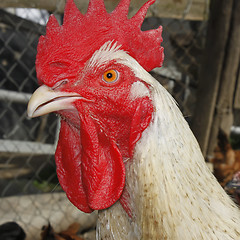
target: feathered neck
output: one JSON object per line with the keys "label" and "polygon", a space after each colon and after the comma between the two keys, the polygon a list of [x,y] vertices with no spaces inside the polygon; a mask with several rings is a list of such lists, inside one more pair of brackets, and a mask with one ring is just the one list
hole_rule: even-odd
{"label": "feathered neck", "polygon": [[[130,206],[134,211],[133,219],[129,219],[118,203],[107,210],[100,213],[100,219],[99,228],[103,223],[110,227],[107,231],[110,237],[105,239],[173,239],[177,240],[188,239],[240,239],[240,212],[221,187],[207,167],[200,150],[199,146],[188,125],[170,94],[147,73],[139,71],[138,75],[152,86],[152,98],[155,109],[152,122],[136,145],[134,157],[126,166],[126,189],[130,195]],[[105,232],[104,228],[101,228],[101,236]]]}

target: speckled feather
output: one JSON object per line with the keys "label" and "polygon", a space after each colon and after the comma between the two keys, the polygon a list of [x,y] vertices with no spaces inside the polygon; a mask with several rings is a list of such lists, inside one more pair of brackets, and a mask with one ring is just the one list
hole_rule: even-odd
{"label": "speckled feather", "polygon": [[132,239],[164,239],[179,240],[202,239],[221,240],[240,239],[240,212],[219,184],[206,165],[198,144],[188,125],[170,94],[148,73],[132,58],[126,54],[121,53],[122,56],[118,56],[118,61],[132,68],[136,76],[151,86],[150,96],[151,96],[155,109],[151,124],[143,133],[142,138],[137,142],[133,159],[126,164],[126,189],[130,195],[129,203],[134,212],[131,220],[118,202],[108,209],[99,212],[98,233],[98,239]]}

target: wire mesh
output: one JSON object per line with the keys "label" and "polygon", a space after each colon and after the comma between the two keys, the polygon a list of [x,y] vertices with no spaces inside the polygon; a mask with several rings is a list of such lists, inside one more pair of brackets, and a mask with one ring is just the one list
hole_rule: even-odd
{"label": "wire mesh", "polygon": [[[86,215],[82,219],[82,213],[71,206],[67,201],[59,186],[55,170],[54,153],[57,139],[58,123],[57,117],[53,114],[29,120],[26,114],[26,106],[31,95],[38,86],[35,69],[35,61],[37,44],[39,36],[45,33],[45,25],[50,13],[45,10],[27,9],[1,9],[0,14],[0,132],[0,195],[1,199],[0,208],[0,224],[9,221],[17,221],[27,233],[28,239],[40,239],[40,233],[42,226],[50,222],[59,230],[74,221],[90,222]],[[165,59],[163,67],[152,71],[152,75],[165,86],[177,101],[186,118],[191,119],[193,112],[196,93],[199,65],[204,45],[207,21],[190,21],[181,19],[152,17],[145,20],[142,28],[145,30],[162,25],[164,30],[163,34],[165,53]],[[63,16],[58,15],[58,20]]]}

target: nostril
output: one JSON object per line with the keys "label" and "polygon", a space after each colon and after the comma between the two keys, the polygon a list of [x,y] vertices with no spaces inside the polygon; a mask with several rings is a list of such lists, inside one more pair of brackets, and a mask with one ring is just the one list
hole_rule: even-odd
{"label": "nostril", "polygon": [[54,84],[54,87],[53,85],[52,90],[54,90],[62,86],[63,85],[67,84],[68,83],[68,79],[65,79],[61,80]]}

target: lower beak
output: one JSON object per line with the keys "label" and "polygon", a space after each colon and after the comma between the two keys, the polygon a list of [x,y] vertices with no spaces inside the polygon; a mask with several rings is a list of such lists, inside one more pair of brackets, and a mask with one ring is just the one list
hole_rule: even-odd
{"label": "lower beak", "polygon": [[74,107],[73,103],[74,101],[79,99],[83,99],[79,94],[75,93],[63,92],[54,90],[46,85],[43,85],[37,89],[33,94],[28,104],[27,113],[30,118],[32,118],[47,114],[51,112],[55,112],[60,110],[73,109]]}

